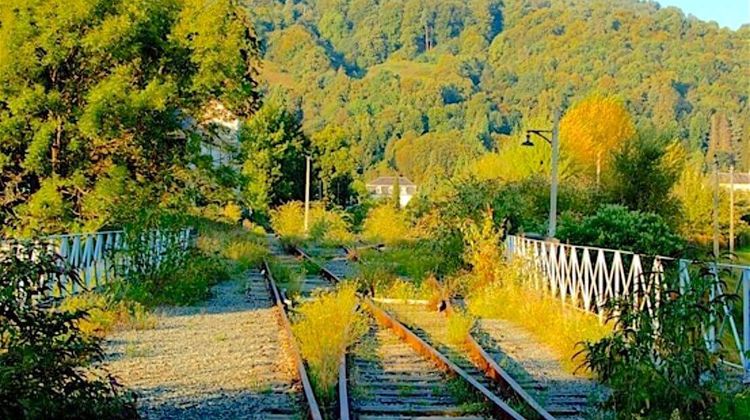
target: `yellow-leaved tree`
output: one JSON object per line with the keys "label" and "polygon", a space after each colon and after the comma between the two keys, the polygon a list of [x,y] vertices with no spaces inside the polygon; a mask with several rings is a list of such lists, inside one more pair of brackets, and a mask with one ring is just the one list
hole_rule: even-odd
{"label": "yellow-leaved tree", "polygon": [[560,126],[561,145],[570,157],[580,164],[588,172],[595,171],[597,186],[600,182],[602,169],[608,164],[611,153],[621,144],[635,134],[635,127],[631,116],[620,100],[614,97],[607,97],[599,95],[593,95],[573,106],[565,115],[561,121]]}

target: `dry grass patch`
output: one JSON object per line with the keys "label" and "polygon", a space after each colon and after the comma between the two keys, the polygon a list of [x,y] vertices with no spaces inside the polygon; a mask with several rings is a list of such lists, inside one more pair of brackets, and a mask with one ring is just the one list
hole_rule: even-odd
{"label": "dry grass patch", "polygon": [[140,330],[156,328],[156,317],[149,312],[145,307],[138,302],[119,300],[105,294],[94,292],[86,292],[63,299],[56,309],[60,311],[73,312],[83,310],[88,311],[88,316],[77,321],[80,329],[87,335],[102,337],[117,329],[133,329]]}

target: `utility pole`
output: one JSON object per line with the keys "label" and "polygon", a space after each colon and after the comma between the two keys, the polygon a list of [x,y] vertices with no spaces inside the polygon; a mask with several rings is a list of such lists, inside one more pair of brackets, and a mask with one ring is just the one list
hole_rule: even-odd
{"label": "utility pole", "polygon": [[306,155],[306,173],[305,196],[305,201],[304,224],[304,230],[306,236],[308,232],[309,219],[310,195],[310,183],[311,161],[311,157],[308,155]]}
{"label": "utility pole", "polygon": [[730,181],[730,201],[729,224],[729,251],[731,256],[734,257],[735,240],[734,231],[734,174],[735,168],[734,161],[734,157],[732,157],[729,173]]}
{"label": "utility pole", "polygon": [[552,138],[551,145],[552,149],[551,172],[550,212],[549,215],[549,227],[548,236],[554,239],[556,232],[557,206],[558,184],[558,171],[559,149],[559,127],[560,111],[556,109],[554,116]]}
{"label": "utility pole", "polygon": [[718,156],[714,154],[714,171],[713,206],[713,210],[712,214],[713,222],[713,250],[714,258],[718,261],[720,249],[719,248],[719,176],[718,171],[719,165]]}

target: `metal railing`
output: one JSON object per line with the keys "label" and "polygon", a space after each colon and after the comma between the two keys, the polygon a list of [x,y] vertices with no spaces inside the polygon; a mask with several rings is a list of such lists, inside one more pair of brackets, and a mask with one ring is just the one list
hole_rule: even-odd
{"label": "metal railing", "polygon": [[[128,246],[124,230],[89,233],[54,235],[35,239],[30,243],[43,245],[53,252],[61,257],[61,263],[71,270],[77,273],[81,284],[63,279],[63,286],[54,292],[56,296],[61,297],[77,294],[85,290],[90,290],[112,281],[117,275],[126,273],[132,268],[127,254]],[[187,228],[177,231],[148,231],[139,241],[147,246],[148,263],[158,268],[167,249],[176,242],[181,250],[186,251],[190,245],[191,229]],[[7,251],[14,246],[12,241],[0,241],[0,250]]]}
{"label": "metal railing", "polygon": [[[530,275],[525,278],[533,288],[547,291],[562,301],[603,318],[608,302],[626,297],[642,310],[652,311],[659,303],[660,293],[656,293],[664,282],[665,267],[673,267],[678,270],[680,286],[689,285],[691,269],[695,262],[682,259],[678,260],[661,256],[646,256],[627,251],[565,244],[516,236],[507,236],[506,241],[506,259],[521,258],[528,266]],[[734,303],[729,301],[722,306],[725,314],[721,321],[705,327],[705,339],[709,350],[716,351],[718,340],[727,341],[737,356],[735,363],[728,360],[729,364],[743,369],[746,375],[750,374],[750,362],[747,357],[750,353],[750,266],[709,263],[710,270],[717,280],[714,284],[714,293],[721,294],[728,292],[741,296],[742,315],[736,319]],[[723,290],[725,284],[729,290]]]}

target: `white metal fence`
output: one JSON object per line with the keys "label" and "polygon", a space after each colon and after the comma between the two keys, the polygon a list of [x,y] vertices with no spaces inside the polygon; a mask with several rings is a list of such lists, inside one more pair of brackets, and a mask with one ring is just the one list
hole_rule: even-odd
{"label": "white metal fence", "polygon": [[[507,236],[506,241],[507,259],[522,257],[530,269],[528,279],[532,286],[540,290],[545,290],[567,303],[603,317],[606,303],[619,298],[629,298],[642,310],[651,311],[659,302],[660,294],[656,292],[663,282],[665,266],[673,266],[679,271],[680,285],[689,284],[692,260],[676,260],[662,256],[648,257],[625,251],[592,247],[571,245],[516,236]],[[709,349],[715,350],[720,339],[737,357],[728,363],[744,369],[746,374],[750,373],[750,363],[747,357],[750,353],[750,267],[730,264],[712,264],[708,266],[717,278],[721,277],[729,290],[723,290],[722,282],[715,282],[715,292],[720,294],[726,292],[739,295],[742,301],[738,304],[728,303],[723,308],[726,315],[721,322],[706,326],[705,336]]]}
{"label": "white metal fence", "polygon": [[[129,271],[132,265],[127,254],[128,246],[125,231],[101,231],[103,232],[58,235],[54,235],[33,240],[33,242],[46,245],[52,251],[60,256],[63,264],[77,273],[80,279],[81,285],[74,282],[66,282],[63,278],[63,287],[55,293],[61,296],[76,294],[84,290],[89,290],[107,283],[119,274],[117,270]],[[189,248],[190,242],[191,228],[171,232],[161,231],[150,231],[139,242],[146,247],[146,258],[149,264],[158,267],[168,248],[176,243],[183,252]],[[11,242],[5,241],[0,243],[0,249],[8,250],[11,246]]]}

